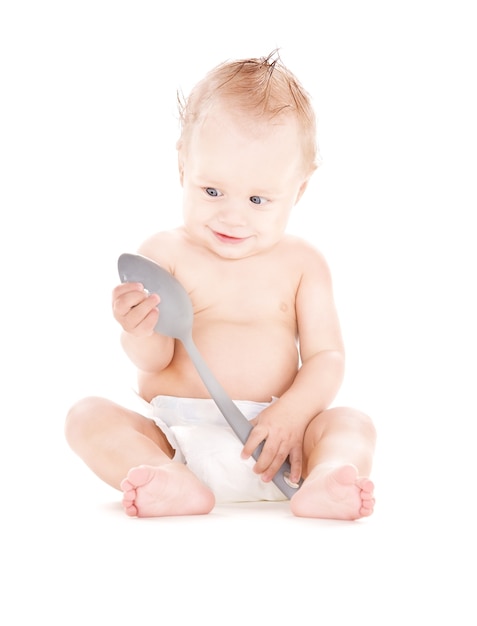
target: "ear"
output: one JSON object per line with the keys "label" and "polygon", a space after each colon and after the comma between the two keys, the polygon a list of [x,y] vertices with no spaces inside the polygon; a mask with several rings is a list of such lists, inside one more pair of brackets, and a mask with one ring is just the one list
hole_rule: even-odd
{"label": "ear", "polygon": [[180,185],[183,186],[184,170],[184,163],[180,153],[179,152],[178,159],[178,165],[179,175]]}
{"label": "ear", "polygon": [[176,148],[178,153],[178,162],[179,178],[181,186],[183,185],[184,167],[184,163],[182,147],[182,143],[181,139],[179,139],[176,144]]}
{"label": "ear", "polygon": [[298,203],[306,189],[309,181],[309,177],[304,180],[299,189],[297,195],[295,202],[295,206]]}
{"label": "ear", "polygon": [[318,167],[316,163],[311,165],[311,167],[307,168],[304,173],[305,174],[305,178],[301,184],[298,191],[296,196],[295,205],[298,203],[306,189],[311,178],[314,173]]}

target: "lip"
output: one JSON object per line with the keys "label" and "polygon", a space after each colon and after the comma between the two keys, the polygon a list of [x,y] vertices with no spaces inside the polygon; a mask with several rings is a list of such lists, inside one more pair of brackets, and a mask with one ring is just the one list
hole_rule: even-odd
{"label": "lip", "polygon": [[214,235],[217,239],[223,243],[234,245],[240,244],[248,239],[248,237],[240,238],[227,235],[227,234],[216,231],[212,231]]}

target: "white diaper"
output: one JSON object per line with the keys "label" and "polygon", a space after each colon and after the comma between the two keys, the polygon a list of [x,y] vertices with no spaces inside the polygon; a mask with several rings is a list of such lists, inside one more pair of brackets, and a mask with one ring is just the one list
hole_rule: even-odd
{"label": "white diaper", "polygon": [[[230,502],[266,500],[275,501],[287,499],[273,482],[265,483],[251,470],[255,462],[252,457],[246,461],[240,457],[243,446],[228,424],[213,400],[209,399],[195,399],[166,396],[157,396],[151,401],[149,415],[164,433],[171,445],[175,450],[174,460],[185,463],[196,476],[213,491],[217,502]],[[270,404],[250,401],[236,401],[235,403],[247,419],[251,420]]]}

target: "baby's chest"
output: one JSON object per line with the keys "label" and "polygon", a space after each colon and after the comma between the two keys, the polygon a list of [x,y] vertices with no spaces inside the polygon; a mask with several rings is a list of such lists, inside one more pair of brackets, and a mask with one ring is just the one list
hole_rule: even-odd
{"label": "baby's chest", "polygon": [[295,323],[295,298],[292,290],[282,288],[278,289],[266,285],[260,286],[254,285],[219,288],[211,286],[207,289],[198,289],[191,295],[196,319],[206,318],[248,324],[279,321],[280,322]]}
{"label": "baby's chest", "polygon": [[181,279],[191,299],[196,320],[200,318],[251,324],[277,321],[295,324],[295,302],[301,275],[292,269],[293,265],[275,256],[259,264],[253,257],[236,263],[211,264],[188,264]]}

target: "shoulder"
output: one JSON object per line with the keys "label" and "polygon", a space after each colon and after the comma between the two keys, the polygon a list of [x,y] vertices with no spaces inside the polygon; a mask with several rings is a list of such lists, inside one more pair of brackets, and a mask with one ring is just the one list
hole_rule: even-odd
{"label": "shoulder", "polygon": [[183,229],[180,227],[175,229],[167,231],[161,231],[152,235],[142,242],[138,249],[138,253],[153,260],[170,271],[172,271],[177,261],[181,256],[186,245],[186,237]]}
{"label": "shoulder", "polygon": [[328,263],[320,250],[308,241],[297,236],[287,235],[283,239],[277,252],[289,262],[296,266],[302,275],[319,272],[327,275],[329,271]]}

